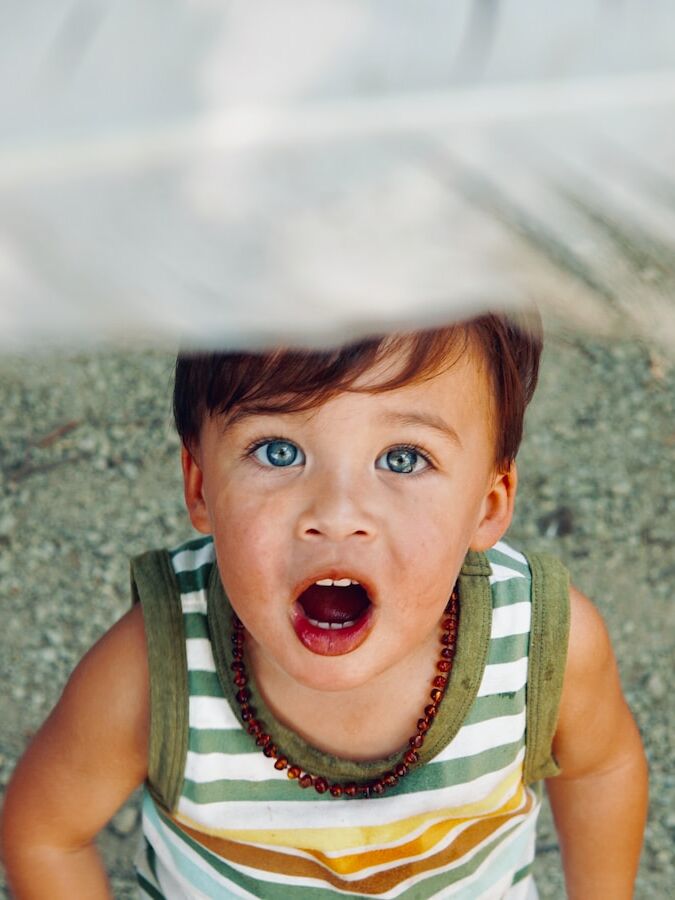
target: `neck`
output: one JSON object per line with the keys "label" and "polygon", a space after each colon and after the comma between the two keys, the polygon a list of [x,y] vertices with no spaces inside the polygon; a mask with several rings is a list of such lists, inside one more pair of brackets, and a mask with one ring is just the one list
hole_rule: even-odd
{"label": "neck", "polygon": [[248,649],[250,670],[267,705],[275,716],[314,747],[330,754],[355,761],[382,759],[401,749],[414,731],[436,670],[439,650],[439,633],[435,630],[428,640],[414,654],[362,684],[345,691],[319,691],[297,682],[281,669],[251,641]]}

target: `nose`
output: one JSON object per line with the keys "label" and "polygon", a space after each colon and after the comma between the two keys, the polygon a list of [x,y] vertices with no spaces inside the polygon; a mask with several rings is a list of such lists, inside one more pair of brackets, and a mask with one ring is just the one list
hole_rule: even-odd
{"label": "nose", "polygon": [[366,507],[367,493],[364,486],[345,478],[339,478],[328,476],[316,477],[309,488],[304,507],[298,519],[298,535],[302,540],[319,541],[323,539],[335,542],[340,542],[350,538],[355,538],[363,541],[375,538],[376,528],[373,514]]}

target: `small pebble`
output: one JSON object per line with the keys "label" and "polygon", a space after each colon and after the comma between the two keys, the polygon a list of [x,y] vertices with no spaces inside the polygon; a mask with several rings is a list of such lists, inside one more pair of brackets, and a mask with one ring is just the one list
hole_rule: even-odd
{"label": "small pebble", "polygon": [[665,683],[659,673],[653,673],[647,684],[647,689],[651,696],[658,700],[662,699],[666,696],[667,688]]}
{"label": "small pebble", "polygon": [[134,807],[126,806],[121,809],[111,820],[110,825],[113,831],[117,834],[122,837],[129,835],[135,830],[138,819],[138,812]]}

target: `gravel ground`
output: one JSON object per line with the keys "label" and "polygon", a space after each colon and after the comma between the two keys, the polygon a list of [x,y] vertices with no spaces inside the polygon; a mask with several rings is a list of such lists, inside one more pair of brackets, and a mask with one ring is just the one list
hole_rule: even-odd
{"label": "gravel ground", "polygon": [[[181,500],[177,441],[170,426],[169,403],[172,360],[155,352],[83,355],[55,358],[6,358],[0,362],[0,594],[3,626],[0,635],[0,793],[25,745],[57,699],[66,678],[87,647],[128,608],[128,557],[150,547],[172,545],[192,534]],[[607,620],[620,663],[625,690],[643,734],[651,767],[651,809],[636,897],[649,899],[670,897],[675,878],[673,791],[673,702],[667,686],[672,676],[675,478],[675,371],[657,353],[640,344],[601,342],[557,335],[548,341],[539,392],[532,407],[520,460],[521,489],[511,540],[529,548],[557,552],[570,567],[576,584],[596,600]],[[138,830],[137,798],[133,798],[102,833],[101,844],[118,898],[134,896],[131,866]],[[542,897],[565,897],[556,839],[546,810],[539,839],[538,880]],[[0,895],[8,894],[0,873]]]}

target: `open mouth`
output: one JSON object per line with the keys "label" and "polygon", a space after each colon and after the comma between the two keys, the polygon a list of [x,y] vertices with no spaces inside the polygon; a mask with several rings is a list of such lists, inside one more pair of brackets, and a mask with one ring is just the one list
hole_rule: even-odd
{"label": "open mouth", "polygon": [[350,652],[360,645],[367,635],[371,618],[372,605],[366,589],[359,582],[347,577],[337,579],[322,579],[311,584],[299,594],[293,609],[293,625],[300,640],[310,650],[321,655],[339,655]]}

